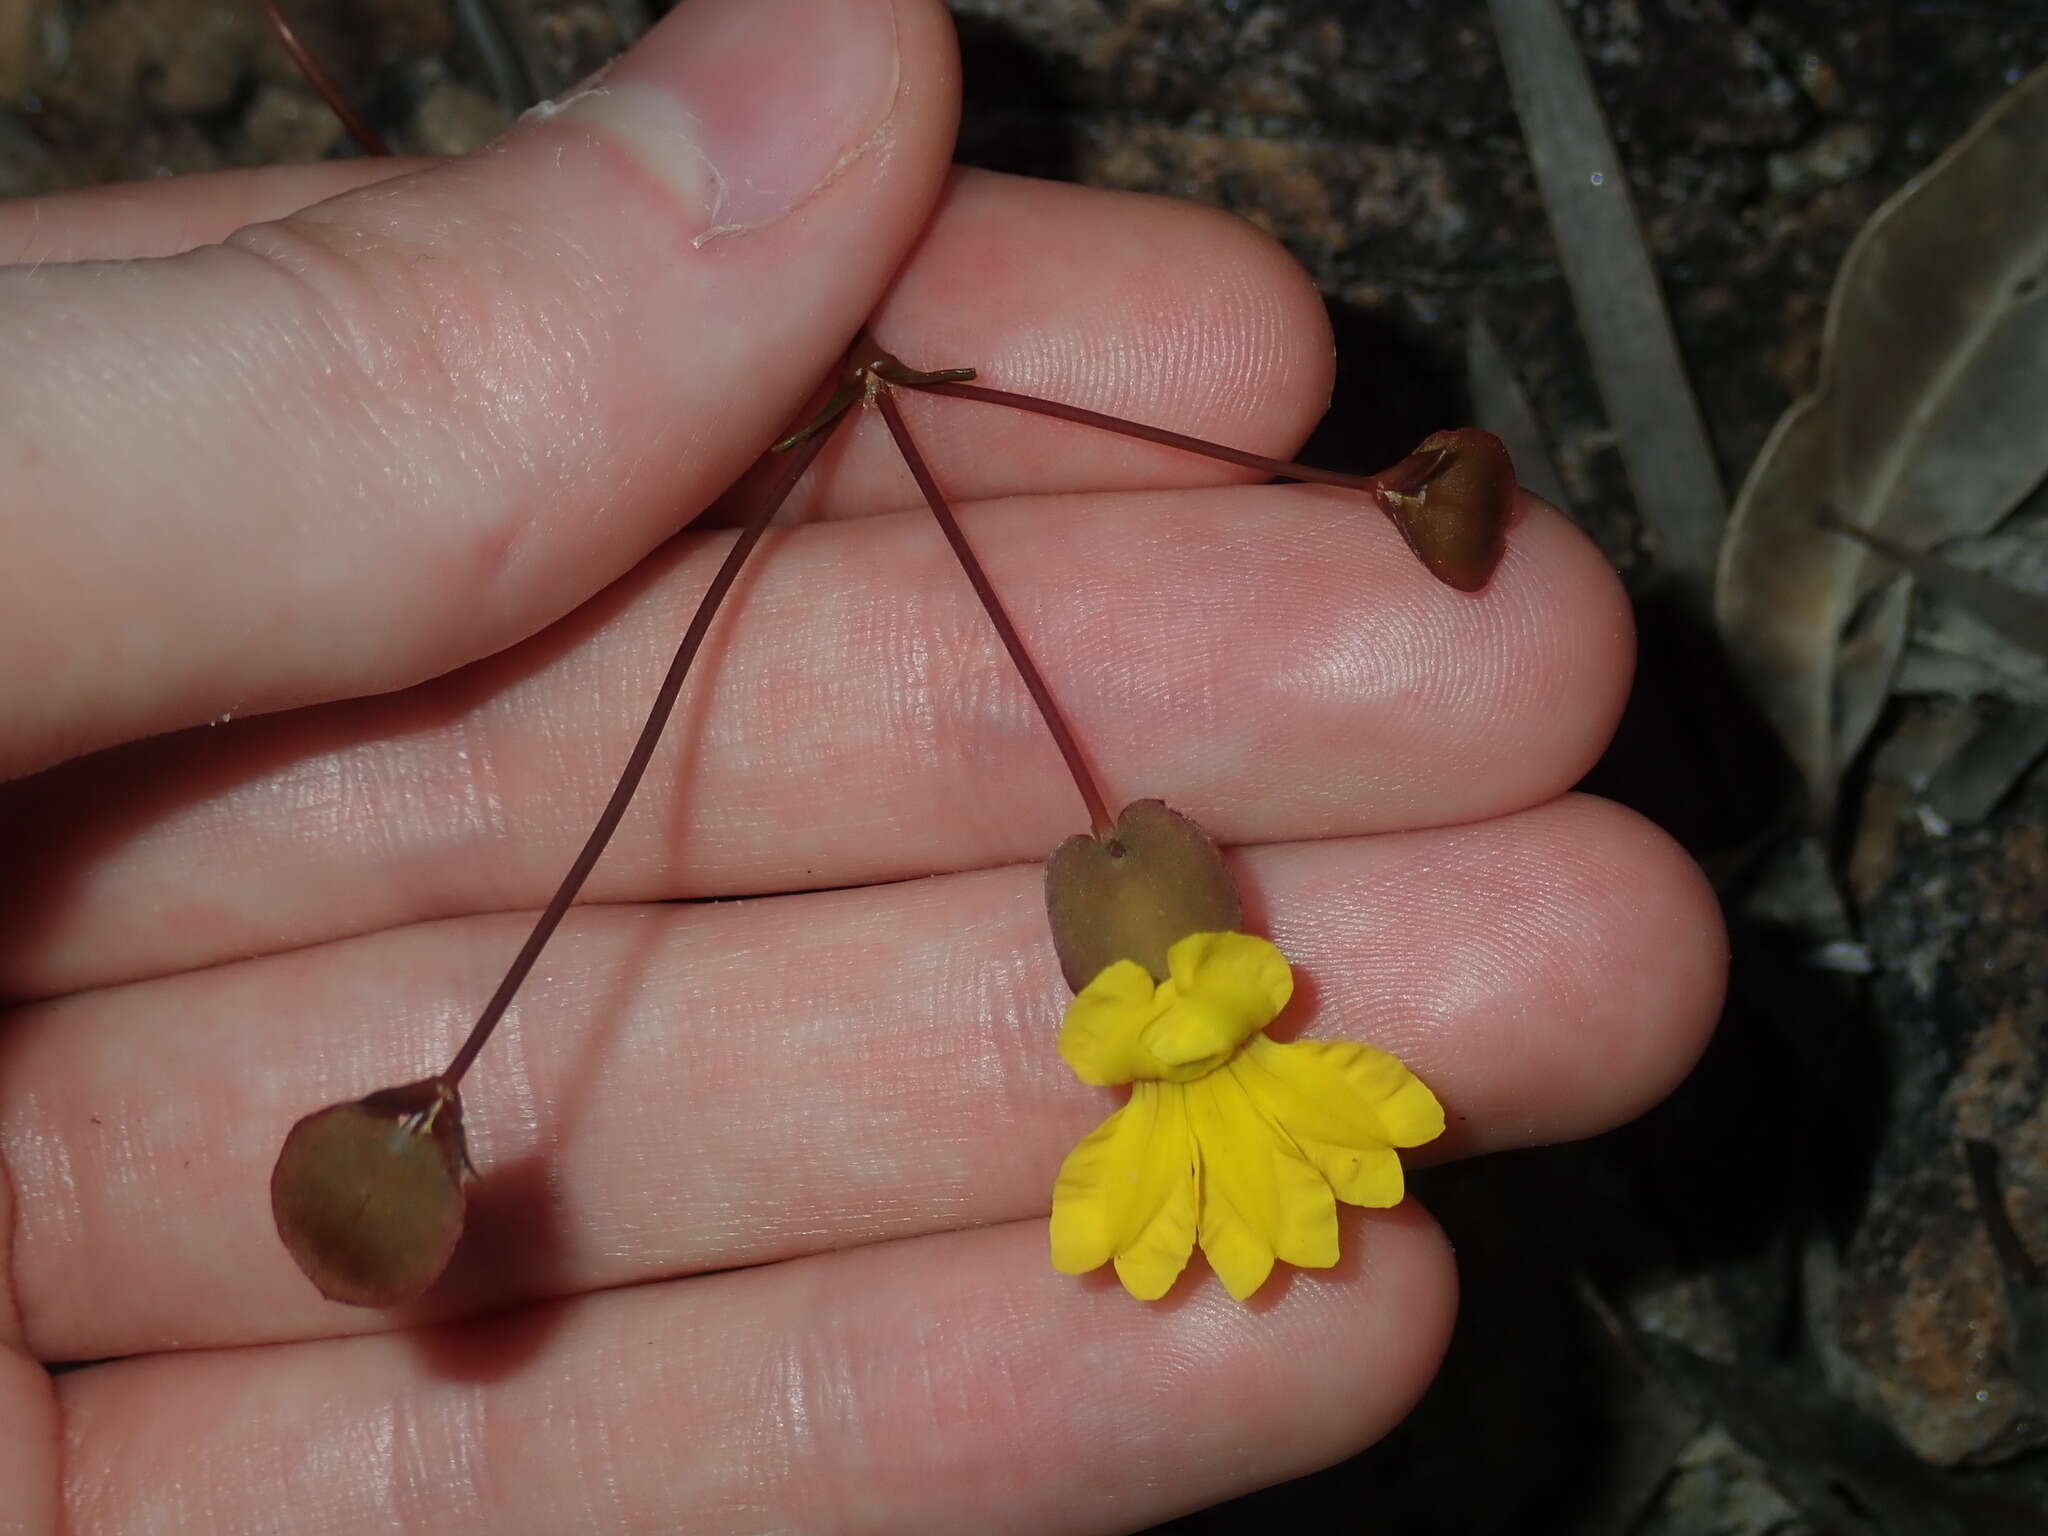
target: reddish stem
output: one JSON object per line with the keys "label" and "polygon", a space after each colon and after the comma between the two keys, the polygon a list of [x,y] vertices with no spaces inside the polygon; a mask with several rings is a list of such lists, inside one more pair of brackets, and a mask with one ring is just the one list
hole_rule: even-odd
{"label": "reddish stem", "polygon": [[[1114,837],[1115,823],[1074,736],[1046,684],[913,441],[890,388],[885,383],[874,398],[904,460],[1035,703],[1066,764],[1088,813],[1094,835],[1102,841]],[[966,386],[934,384],[926,387],[948,391]]]}
{"label": "reddish stem", "polygon": [[834,422],[780,458],[778,472],[711,581],[681,641],[620,777],[588,838],[463,1043],[438,1080],[450,1089],[457,1085],[485,1045],[614,834],[650,762],[688,674],[717,613],[747,559],[767,529],[770,520],[831,434]]}
{"label": "reddish stem", "polygon": [[969,383],[934,381],[909,384],[925,392],[998,405],[1064,420],[1198,454],[1281,478],[1373,493],[1386,489],[1384,477],[1352,475],[1268,457],[1165,429],[1051,400]]}
{"label": "reddish stem", "polygon": [[353,108],[344,94],[297,35],[281,8],[280,0],[258,0],[273,30],[300,72],[341,122],[350,136],[368,156],[389,157],[393,152],[386,142]]}

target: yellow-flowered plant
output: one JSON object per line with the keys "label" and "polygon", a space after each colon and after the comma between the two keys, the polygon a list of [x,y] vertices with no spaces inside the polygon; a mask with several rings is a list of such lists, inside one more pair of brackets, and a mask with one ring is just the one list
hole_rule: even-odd
{"label": "yellow-flowered plant", "polygon": [[1132,1085],[1132,1099],[1068,1156],[1056,1183],[1051,1236],[1056,1267],[1077,1274],[1113,1260],[1127,1290],[1148,1300],[1166,1293],[1198,1242],[1232,1294],[1243,1300],[1264,1283],[1276,1259],[1321,1268],[1337,1261],[1334,1201],[1389,1207],[1403,1198],[1403,1173],[1394,1149],[1430,1141],[1444,1126],[1436,1099],[1394,1058],[1348,1043],[1275,1044],[1262,1035],[1292,995],[1292,972],[1272,944],[1238,931],[1242,905],[1217,845],[1197,824],[1155,800],[1134,801],[1113,819],[1078,744],[959,526],[892,396],[907,387],[1034,412],[1203,454],[1279,477],[1348,488],[1370,496],[1435,578],[1461,591],[1480,591],[1500,560],[1516,484],[1500,440],[1473,428],[1432,434],[1407,458],[1374,476],[1349,475],[1273,459],[1085,409],[976,385],[973,369],[912,370],[861,331],[846,353],[825,406],[775,448],[782,455],[687,629],[614,789],[585,843],[447,1067],[437,1076],[315,1109],[289,1130],[271,1176],[272,1213],[285,1248],[323,1294],[345,1303],[386,1308],[413,1300],[439,1279],[466,1222],[468,1161],[460,1087],[621,822],[717,611],[780,503],[856,403],[877,408],[1039,709],[1087,809],[1092,831],[1066,840],[1047,863],[1048,914],[1067,983],[1075,989],[1059,1048],[1085,1082]]}
{"label": "yellow-flowered plant", "polygon": [[1266,939],[1242,933],[1200,933],[1182,936],[1167,952],[1167,977],[1158,981],[1136,960],[1119,960],[1102,969],[1068,1005],[1059,1052],[1083,1081],[1100,1087],[1131,1083],[1131,1098],[1067,1156],[1055,1182],[1051,1228],[1052,1263],[1061,1271],[1078,1275],[1111,1261],[1128,1292],[1145,1301],[1165,1295],[1185,1266],[1197,1241],[1231,1295],[1243,1301],[1266,1281],[1277,1258],[1301,1267],[1328,1268],[1339,1258],[1335,1203],[1388,1208],[1403,1199],[1404,1175],[1396,1148],[1419,1146],[1443,1132],[1444,1114],[1433,1094],[1397,1058],[1371,1047],[1344,1041],[1276,1043],[1263,1034],[1292,997],[1293,977],[1284,955]]}

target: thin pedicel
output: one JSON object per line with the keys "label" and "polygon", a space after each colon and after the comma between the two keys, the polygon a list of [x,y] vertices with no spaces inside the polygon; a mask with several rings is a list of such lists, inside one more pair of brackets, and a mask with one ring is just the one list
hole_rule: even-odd
{"label": "thin pedicel", "polygon": [[789,452],[713,577],[678,647],[617,783],[582,847],[448,1066],[437,1076],[318,1110],[297,1122],[286,1138],[271,1178],[272,1213],[286,1248],[326,1297],[351,1304],[388,1308],[424,1293],[443,1271],[463,1230],[468,1163],[459,1084],[476,1061],[614,834],[651,761],[678,697],[722,604],[774,515],[830,436],[834,421]]}
{"label": "thin pedicel", "polygon": [[1365,493],[1386,513],[1430,572],[1454,588],[1474,592],[1485,584],[1501,557],[1514,480],[1505,451],[1492,435],[1471,429],[1435,434],[1401,462],[1373,476],[1352,475],[1278,459],[1081,407],[975,384],[971,367],[926,371],[907,366],[863,330],[854,343],[851,368],[813,419],[774,445],[779,454],[810,442],[860,403],[878,408],[907,467],[1023,681],[1060,752],[1086,810],[1094,837],[1113,846],[1117,825],[1076,738],[914,441],[892,393],[899,387],[1025,411],[1217,459],[1274,477]]}

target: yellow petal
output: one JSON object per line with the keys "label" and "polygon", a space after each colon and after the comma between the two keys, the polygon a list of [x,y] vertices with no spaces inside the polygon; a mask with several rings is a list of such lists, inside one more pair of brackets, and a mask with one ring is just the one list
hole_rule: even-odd
{"label": "yellow petal", "polygon": [[1142,1081],[1134,1086],[1131,1100],[1079,1144],[1063,1163],[1055,1183],[1051,1229],[1053,1267],[1067,1274],[1082,1274],[1113,1258],[1126,1290],[1143,1300],[1163,1296],[1185,1266],[1195,1240],[1196,1202],[1193,1146],[1180,1088]]}
{"label": "yellow petal", "polygon": [[1251,1042],[1230,1067],[1263,1113],[1284,1131],[1346,1203],[1382,1208],[1400,1203],[1404,1192],[1404,1174],[1393,1145],[1420,1145],[1441,1132],[1444,1118],[1435,1098],[1396,1058],[1370,1047],[1342,1041],[1278,1044],[1262,1038]]}
{"label": "yellow petal", "polygon": [[1152,976],[1137,962],[1124,960],[1105,967],[1068,1005],[1058,1043],[1059,1052],[1082,1082],[1097,1086],[1114,1086],[1131,1081],[1136,1074],[1140,1032],[1162,1012]]}
{"label": "yellow petal", "polygon": [[[1397,1058],[1382,1050],[1349,1041],[1299,1041],[1285,1046],[1261,1039],[1247,1055],[1264,1071],[1294,1087],[1305,1102],[1325,1107],[1353,1125],[1358,1111],[1363,1110],[1379,1139],[1399,1148],[1422,1145],[1443,1133],[1444,1112],[1432,1092]],[[1345,1138],[1311,1129],[1310,1133],[1336,1140]]]}
{"label": "yellow petal", "polygon": [[1158,1099],[1159,1107],[1150,1139],[1142,1153],[1146,1172],[1140,1181],[1144,1194],[1133,1205],[1115,1255],[1115,1268],[1126,1290],[1137,1299],[1152,1301],[1166,1294],[1185,1267],[1195,1245],[1197,1225],[1197,1185],[1194,1146],[1188,1123],[1183,1091],[1171,1084],[1137,1083],[1132,1093]]}
{"label": "yellow petal", "polygon": [[1443,1108],[1431,1090],[1411,1073],[1397,1089],[1375,1105],[1388,1141],[1395,1147],[1414,1147],[1423,1145],[1443,1134],[1446,1122]]}
{"label": "yellow petal", "polygon": [[1277,1016],[1292,996],[1292,972],[1283,954],[1266,939],[1244,933],[1203,933],[1190,935],[1176,942],[1168,952],[1169,974],[1183,998],[1202,998],[1237,1015],[1258,1018],[1252,1029],[1262,1028]]}
{"label": "yellow petal", "polygon": [[1292,975],[1281,952],[1265,940],[1239,933],[1201,933],[1183,937],[1169,950],[1169,977],[1157,988],[1158,1015],[1142,1032],[1136,1073],[1177,1082],[1192,1082],[1225,1064],[1244,1042],[1272,1021],[1291,995]]}
{"label": "yellow petal", "polygon": [[1338,1257],[1334,1199],[1330,1186],[1281,1131],[1259,1112],[1234,1071],[1212,1073],[1185,1089],[1196,1144],[1201,1200],[1199,1237],[1205,1253],[1230,1292],[1241,1300],[1262,1285],[1276,1257],[1302,1267],[1329,1267]]}
{"label": "yellow petal", "polygon": [[1197,1180],[1199,1189],[1199,1236],[1204,1255],[1233,1298],[1243,1302],[1263,1285],[1274,1265],[1275,1256],[1254,1222],[1244,1216],[1210,1177],[1199,1136],[1196,1141]]}

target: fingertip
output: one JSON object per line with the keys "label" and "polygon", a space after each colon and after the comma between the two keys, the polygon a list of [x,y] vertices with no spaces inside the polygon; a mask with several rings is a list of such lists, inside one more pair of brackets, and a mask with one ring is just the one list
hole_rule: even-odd
{"label": "fingertip", "polygon": [[1548,721],[1549,752],[1540,759],[1544,778],[1525,787],[1523,804],[1542,803],[1578,783],[1606,751],[1623,714],[1635,672],[1636,632],[1633,607],[1616,569],[1590,537],[1548,503],[1524,491],[1519,496],[1501,573],[1475,600],[1484,605],[1499,590],[1503,613],[1501,643],[1530,719]]}
{"label": "fingertip", "polygon": [[[1629,603],[1611,567],[1587,539],[1558,515],[1532,506],[1493,580],[1480,593],[1458,593],[1428,573],[1382,516],[1343,494],[1314,486],[1253,493],[1284,513],[1232,550],[1228,526],[1199,530],[1185,513],[1150,555],[1149,578],[1193,592],[1226,569],[1229,592],[1248,594],[1243,617],[1213,598],[1200,611],[1224,641],[1213,668],[1228,681],[1242,718],[1313,718],[1314,731],[1293,727],[1305,750],[1288,789],[1233,806],[1193,803],[1215,811],[1220,834],[1239,842],[1301,835],[1299,828],[1269,831],[1271,807],[1287,794],[1370,807],[1369,814],[1333,831],[1398,830],[1459,824],[1546,804],[1580,781],[1612,739],[1633,674],[1634,628]],[[1262,761],[1278,778],[1278,753],[1262,742]]]}
{"label": "fingertip", "polygon": [[1385,1437],[1409,1414],[1428,1388],[1449,1349],[1458,1309],[1458,1272],[1449,1240],[1435,1221],[1412,1196],[1392,1209],[1367,1211],[1339,1206],[1340,1258],[1328,1271],[1278,1267],[1266,1286],[1243,1304],[1231,1302],[1198,1259],[1194,1286],[1179,1327],[1210,1363],[1204,1384],[1190,1377],[1173,1391],[1219,1393],[1234,1406],[1242,1448],[1261,1459],[1258,1483],[1216,1479],[1200,1503],[1313,1472],[1358,1453]]}
{"label": "fingertip", "polygon": [[1259,402],[1263,441],[1285,443],[1273,456],[1290,458],[1330,408],[1336,372],[1336,348],[1327,305],[1312,276],[1278,239],[1235,212],[1177,199],[1156,198],[1159,219],[1181,227],[1161,233],[1154,246],[1164,263],[1159,282],[1139,284],[1139,303],[1174,305],[1157,316],[1157,327],[1166,338],[1180,338],[1179,354],[1194,361],[1214,386]]}
{"label": "fingertip", "polygon": [[1198,1251],[1178,1283],[1158,1302],[1136,1302],[1108,1275],[1047,1278],[1053,1292],[1040,1307],[1075,1386],[1058,1420],[1023,1419],[1014,1426],[1016,1440],[1063,1466],[1106,1507],[1130,1519],[1159,1520],[1324,1468],[1377,1442],[1401,1422],[1428,1388],[1449,1347],[1459,1299],[1456,1266],[1446,1235],[1418,1202],[1411,1199],[1388,1211],[1338,1207],[1340,1258],[1329,1270],[1282,1266],[1246,1301],[1233,1300]]}
{"label": "fingertip", "polygon": [[1704,871],[1674,838],[1639,813],[1611,801],[1585,796],[1575,797],[1598,830],[1586,839],[1599,862],[1588,881],[1629,893],[1610,941],[1625,961],[1604,976],[1604,1006],[1595,1017],[1596,1040],[1607,1048],[1603,1062],[1587,1054],[1582,1074],[1566,1093],[1578,1099],[1592,1129],[1602,1130],[1637,1118],[1667,1097],[1695,1067],[1711,1039],[1725,1002],[1731,954],[1723,907]]}
{"label": "fingertip", "polygon": [[1424,1027],[1414,1055],[1445,1100],[1452,1128],[1422,1155],[1427,1160],[1578,1139],[1615,1129],[1660,1103],[1690,1073],[1711,1036],[1725,995],[1729,947],[1718,899],[1695,861],[1661,829],[1624,806],[1591,796],[1575,795],[1510,822],[1519,872],[1505,879],[1519,894],[1493,903],[1494,917],[1481,920],[1515,960],[1482,1002],[1475,999],[1451,1036]]}
{"label": "fingertip", "polygon": [[[960,169],[946,187],[942,208],[874,318],[881,341],[919,367],[973,366],[981,383],[1281,456],[1294,453],[1328,405],[1334,361],[1327,311],[1308,276],[1279,244],[1234,215],[1172,199]],[[927,458],[949,465],[948,493],[978,499],[1053,491],[1226,484],[1259,477],[1209,459],[1080,426],[981,405],[911,399],[906,405]],[[856,433],[842,446],[830,514],[898,509],[910,503],[885,435]]]}

